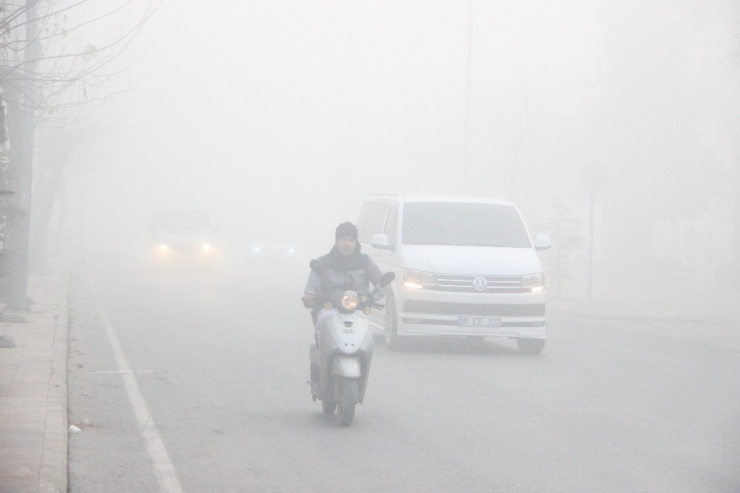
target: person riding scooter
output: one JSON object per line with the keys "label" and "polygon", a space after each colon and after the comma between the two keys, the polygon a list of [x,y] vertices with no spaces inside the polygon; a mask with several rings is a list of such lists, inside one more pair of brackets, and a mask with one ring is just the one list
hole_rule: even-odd
{"label": "person riding scooter", "polygon": [[[360,253],[360,247],[357,241],[357,228],[348,221],[337,226],[335,238],[336,242],[329,254],[310,262],[311,271],[302,300],[306,307],[311,307],[315,330],[315,342],[309,349],[311,394],[314,401],[321,400],[324,413],[329,414],[336,412],[342,425],[349,426],[353,419],[356,405],[363,403],[373,351],[373,341],[367,316],[374,309],[383,309],[383,305],[376,303],[384,294],[380,292],[396,277],[392,271],[381,276],[378,266],[366,255]],[[375,287],[371,292],[369,286],[370,282]]]}
{"label": "person riding scooter", "polygon": [[[302,300],[306,308],[312,308],[311,315],[316,328],[322,319],[332,314],[337,313],[337,309],[326,310],[315,304],[316,298],[322,298],[336,301],[340,299],[343,292],[348,290],[356,292],[361,296],[366,296],[370,291],[370,282],[375,287],[379,286],[381,275],[381,271],[375,262],[367,255],[360,252],[357,227],[350,222],[344,222],[337,227],[335,233],[335,244],[329,253],[318,259],[324,269],[321,275],[312,270],[309,275]],[[376,301],[382,299],[386,293],[381,289],[375,296]]]}

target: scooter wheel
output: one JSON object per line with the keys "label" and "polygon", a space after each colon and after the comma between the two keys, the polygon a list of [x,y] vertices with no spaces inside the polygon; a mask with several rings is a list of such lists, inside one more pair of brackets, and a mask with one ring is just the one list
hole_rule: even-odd
{"label": "scooter wheel", "polygon": [[338,413],[341,425],[344,426],[350,426],[354,416],[356,403],[358,402],[358,380],[354,379],[342,378],[340,382],[341,390],[341,396],[338,405]]}

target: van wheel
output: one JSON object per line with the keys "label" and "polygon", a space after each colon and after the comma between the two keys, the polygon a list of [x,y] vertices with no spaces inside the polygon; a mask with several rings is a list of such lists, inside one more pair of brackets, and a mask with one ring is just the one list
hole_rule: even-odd
{"label": "van wheel", "polygon": [[386,344],[390,349],[394,350],[401,349],[403,338],[397,334],[397,313],[395,301],[392,295],[388,295],[386,300],[385,311],[385,340]]}
{"label": "van wheel", "polygon": [[546,340],[542,339],[518,338],[517,341],[517,345],[519,350],[522,354],[535,355],[542,353],[545,346]]}

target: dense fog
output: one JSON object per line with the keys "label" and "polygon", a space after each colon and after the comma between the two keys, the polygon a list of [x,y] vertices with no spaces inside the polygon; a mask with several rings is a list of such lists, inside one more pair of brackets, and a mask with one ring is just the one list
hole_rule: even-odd
{"label": "dense fog", "polygon": [[[278,0],[210,2],[187,0],[28,0],[0,3],[0,267],[1,356],[0,491],[51,490],[8,484],[8,469],[21,481],[58,469],[62,491],[549,491],[740,491],[740,65],[740,2],[736,0]],[[34,450],[6,446],[34,440]]]}
{"label": "dense fog", "polygon": [[[407,1],[347,2],[241,2],[217,7],[194,2],[163,2],[129,46],[107,102],[86,113],[78,128],[74,170],[68,173],[49,227],[50,253],[87,250],[141,252],[148,248],[149,228],[155,210],[207,210],[219,228],[219,240],[225,257],[241,258],[252,241],[290,241],[310,258],[330,248],[336,223],[356,219],[364,196],[373,191],[396,191],[407,194],[461,194],[500,196],[517,203],[533,234],[544,232],[553,235],[555,249],[542,254],[545,263],[557,256],[558,241],[569,243],[567,279],[562,286],[562,297],[584,297],[590,196],[581,177],[585,166],[605,169],[604,187],[595,194],[594,263],[600,283],[630,280],[638,271],[644,282],[677,283],[701,287],[728,286],[737,271],[740,149],[738,24],[740,5],[731,0],[622,2],[576,0],[556,2]],[[48,152],[49,140],[39,139],[38,155]],[[569,227],[552,225],[555,217],[566,218]]]}

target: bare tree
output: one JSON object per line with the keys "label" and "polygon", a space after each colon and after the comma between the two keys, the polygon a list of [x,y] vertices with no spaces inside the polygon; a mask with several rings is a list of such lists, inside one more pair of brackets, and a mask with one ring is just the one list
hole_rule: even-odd
{"label": "bare tree", "polygon": [[[39,128],[37,132],[37,150],[34,171],[34,201],[31,217],[30,268],[32,272],[46,272],[48,268],[48,257],[49,253],[48,237],[54,233],[50,229],[56,205],[63,196],[64,185],[67,179],[99,170],[108,159],[105,142],[115,134],[118,129],[117,123],[101,122],[88,112],[81,117],[62,126]],[[65,221],[63,204],[60,204],[59,216],[56,221],[57,227],[61,226]],[[60,238],[60,231],[56,231],[56,238]]]}
{"label": "bare tree", "polygon": [[[87,42],[96,28],[134,6],[133,0],[121,0],[118,5],[96,13],[97,3],[87,0],[26,0],[22,2],[5,2],[0,5],[0,86],[4,91],[8,109],[7,120],[9,131],[9,164],[4,174],[8,188],[14,192],[10,209],[18,211],[7,226],[6,242],[9,261],[8,272],[0,284],[0,295],[8,298],[13,309],[28,309],[26,292],[29,264],[30,230],[35,140],[36,130],[42,125],[61,126],[78,119],[86,107],[104,102],[115,92],[108,83],[113,75],[122,70],[121,56],[159,5],[149,1],[135,23],[128,29],[116,34],[111,41],[102,38],[102,43]],[[44,183],[45,200],[53,201],[58,191],[63,172],[51,173]],[[70,154],[62,153],[57,163],[62,169]]]}

